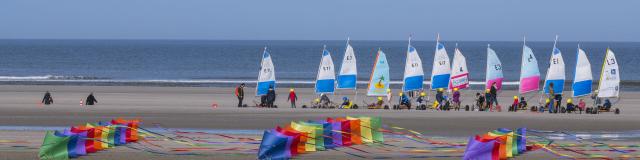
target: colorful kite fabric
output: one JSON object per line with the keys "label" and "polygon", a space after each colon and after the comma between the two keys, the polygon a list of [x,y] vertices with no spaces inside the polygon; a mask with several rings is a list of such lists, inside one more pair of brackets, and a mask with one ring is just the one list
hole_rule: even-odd
{"label": "colorful kite fabric", "polygon": [[523,153],[526,151],[526,128],[520,128],[514,131],[507,129],[501,128],[496,130],[489,132],[483,135],[477,135],[474,137],[469,138],[465,152],[463,158],[465,160],[479,160],[483,159],[500,160],[511,158]]}
{"label": "colorful kite fabric", "polygon": [[383,143],[380,118],[376,117],[346,117],[333,119],[329,118],[325,120],[313,121],[302,121],[292,122],[284,129],[276,126],[276,129],[264,131],[263,137],[258,152],[258,159],[288,159],[301,153],[319,151],[357,144],[364,144]]}
{"label": "colorful kite fabric", "polygon": [[43,143],[40,148],[39,157],[42,160],[65,160],[71,158],[75,158],[109,148],[112,148],[119,145],[123,145],[129,142],[135,142],[139,139],[137,134],[139,121],[137,120],[131,120],[117,119],[110,122],[101,122],[94,124],[88,123],[81,126],[73,126],[62,131],[47,131]]}

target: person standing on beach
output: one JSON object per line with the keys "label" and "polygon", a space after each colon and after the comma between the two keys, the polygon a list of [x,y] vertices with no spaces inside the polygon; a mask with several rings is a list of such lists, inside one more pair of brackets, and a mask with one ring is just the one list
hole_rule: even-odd
{"label": "person standing on beach", "polygon": [[276,98],[276,94],[274,89],[273,86],[270,86],[266,96],[267,100],[267,107],[270,108],[274,108],[274,102]]}
{"label": "person standing on beach", "polygon": [[490,103],[495,103],[495,107],[498,112],[502,111],[501,110],[501,108],[498,103],[498,98],[497,91],[496,82],[493,82],[490,89],[490,93],[492,98]]}
{"label": "person standing on beach", "polygon": [[244,88],[245,84],[243,83],[241,84],[237,87],[235,91],[235,95],[236,95],[238,99],[238,103],[237,107],[242,107],[243,105],[244,92]]}
{"label": "person standing on beach", "polygon": [[86,98],[85,103],[87,105],[94,105],[95,103],[99,103],[98,102],[94,95],[93,96],[93,92],[91,92],[89,96]]}
{"label": "person standing on beach", "polygon": [[439,105],[438,107],[437,105],[438,109],[442,109],[442,107],[444,104],[444,102],[443,102],[445,98],[444,98],[443,94],[443,90],[442,88],[438,88],[436,92],[437,92],[435,96],[436,101],[437,101]]}
{"label": "person standing on beach", "polygon": [[46,92],[41,103],[46,104],[44,105],[49,105],[53,103],[53,99],[50,92],[48,91],[46,91]]}
{"label": "person standing on beach", "polygon": [[548,98],[548,99],[552,100],[551,105],[549,105],[549,113],[553,113],[556,108],[556,104],[555,93],[553,88],[554,84],[553,83],[549,83],[548,88],[549,93]]}
{"label": "person standing on beach", "polygon": [[490,89],[486,89],[485,94],[485,102],[484,111],[492,111],[491,102],[492,102],[492,98],[490,93]]}
{"label": "person standing on beach", "polygon": [[461,95],[458,88],[454,88],[453,91],[454,91],[452,96],[453,100],[452,100],[454,104],[454,108],[457,112],[460,109],[461,105],[460,97]]}
{"label": "person standing on beach", "polygon": [[288,98],[287,100],[291,102],[291,108],[296,108],[297,95],[296,94],[294,89],[292,88],[291,87]]}

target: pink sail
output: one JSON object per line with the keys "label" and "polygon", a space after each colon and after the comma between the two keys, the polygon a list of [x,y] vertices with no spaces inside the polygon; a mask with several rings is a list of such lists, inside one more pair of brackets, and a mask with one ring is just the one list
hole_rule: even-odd
{"label": "pink sail", "polygon": [[497,90],[501,90],[502,84],[504,78],[502,70],[501,62],[498,57],[494,50],[492,50],[489,46],[487,49],[487,60],[486,77],[486,81],[485,88],[489,90],[494,83],[496,84],[496,88]]}
{"label": "pink sail", "polygon": [[522,94],[530,92],[534,92],[539,90],[540,80],[540,74],[537,61],[532,50],[532,49],[525,45],[523,45],[523,49],[521,65],[520,84],[519,89],[519,93]]}
{"label": "pink sail", "polygon": [[525,77],[520,80],[520,88],[519,90],[521,94],[526,93],[531,91],[535,91],[539,89],[540,76],[533,76],[531,77]]}

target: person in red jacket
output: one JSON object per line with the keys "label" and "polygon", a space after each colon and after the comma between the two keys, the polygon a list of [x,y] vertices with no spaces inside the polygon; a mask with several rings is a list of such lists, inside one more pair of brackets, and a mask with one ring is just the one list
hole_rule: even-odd
{"label": "person in red jacket", "polygon": [[292,88],[291,87],[288,98],[287,100],[291,102],[291,108],[296,108],[297,95],[296,94],[294,89]]}

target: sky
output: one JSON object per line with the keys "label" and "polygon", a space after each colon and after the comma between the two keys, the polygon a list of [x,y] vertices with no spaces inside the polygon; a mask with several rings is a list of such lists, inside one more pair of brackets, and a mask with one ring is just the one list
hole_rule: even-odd
{"label": "sky", "polygon": [[0,39],[194,39],[217,40],[343,40],[349,37],[355,40],[405,40],[412,34],[415,40],[434,40],[438,32],[442,40],[495,41],[520,41],[524,35],[531,41],[552,41],[557,33],[563,41],[629,41],[640,42],[640,2],[636,0],[314,0],[105,0],[1,0],[0,5]]}

